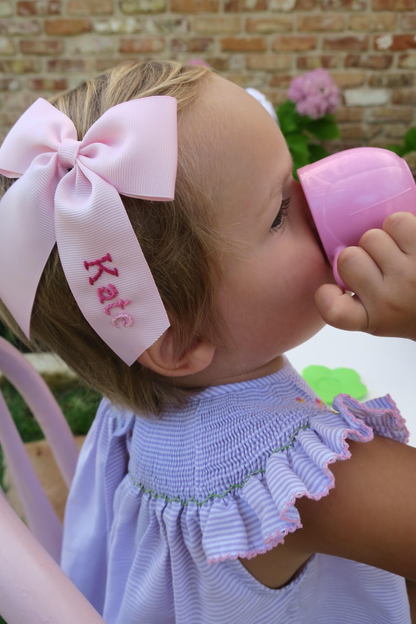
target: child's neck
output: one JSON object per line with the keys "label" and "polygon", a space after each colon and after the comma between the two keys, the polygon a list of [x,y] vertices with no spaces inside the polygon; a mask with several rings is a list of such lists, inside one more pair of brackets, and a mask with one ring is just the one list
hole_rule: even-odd
{"label": "child's neck", "polygon": [[274,359],[258,368],[252,370],[241,372],[236,371],[231,371],[225,368],[221,371],[221,367],[210,366],[206,369],[198,373],[184,377],[178,377],[174,379],[175,386],[188,388],[197,387],[205,387],[212,386],[235,383],[263,377],[270,375],[280,370],[284,365],[284,359],[281,354]]}

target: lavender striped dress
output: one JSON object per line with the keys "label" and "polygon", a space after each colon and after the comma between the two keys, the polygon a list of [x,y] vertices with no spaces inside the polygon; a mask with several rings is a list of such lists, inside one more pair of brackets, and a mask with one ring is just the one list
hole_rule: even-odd
{"label": "lavender striped dress", "polygon": [[375,433],[406,443],[409,436],[404,422],[390,396],[361,403],[344,394],[336,397],[332,410],[322,403],[286,359],[284,368],[268,377],[205,389],[182,410],[170,410],[160,419],[145,419],[127,411],[119,412],[104,399],[83,446],[66,509],[61,567],[110,624],[410,624],[410,613],[404,578],[387,572],[340,558],[318,554],[312,556],[299,576],[279,591],[262,586],[245,569],[236,557],[253,557],[283,543],[285,536],[302,526],[294,499],[303,495],[320,500],[335,484],[328,463],[349,458],[347,439],[369,442]]}

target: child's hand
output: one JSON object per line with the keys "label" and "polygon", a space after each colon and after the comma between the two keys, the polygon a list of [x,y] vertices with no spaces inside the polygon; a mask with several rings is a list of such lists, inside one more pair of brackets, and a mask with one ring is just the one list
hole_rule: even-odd
{"label": "child's hand", "polygon": [[338,271],[342,280],[354,294],[345,293],[339,286],[326,284],[320,287],[315,294],[315,302],[319,312],[326,323],[340,329],[354,331],[361,331],[380,336],[402,337],[416,340],[416,218],[412,213],[401,212],[390,215],[383,223],[383,229],[373,229],[366,232],[361,238],[357,247],[350,247],[342,251],[338,259]]}

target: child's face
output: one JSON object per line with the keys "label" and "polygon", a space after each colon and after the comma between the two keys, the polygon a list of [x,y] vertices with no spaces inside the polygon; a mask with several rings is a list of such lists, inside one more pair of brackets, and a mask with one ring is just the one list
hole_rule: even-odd
{"label": "child's face", "polygon": [[[228,331],[236,346],[230,358],[218,351],[211,365],[225,378],[273,365],[272,361],[286,351],[304,342],[322,328],[324,324],[314,304],[314,294],[322,283],[334,283],[331,269],[326,260],[315,233],[312,220],[302,188],[292,177],[292,161],[286,142],[278,126],[268,113],[254,98],[239,87],[215,75],[204,95],[202,106],[209,117],[207,127],[214,128],[218,151],[214,155],[218,198],[215,210],[220,229],[228,240],[243,246],[237,254],[225,253],[222,261],[225,277],[218,294],[220,308],[228,326]],[[272,224],[278,225],[282,200],[290,197],[291,201],[283,228],[272,231]]]}

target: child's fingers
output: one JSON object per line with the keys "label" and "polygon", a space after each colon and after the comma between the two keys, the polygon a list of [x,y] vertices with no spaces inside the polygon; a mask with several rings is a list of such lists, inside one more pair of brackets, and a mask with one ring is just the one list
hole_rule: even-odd
{"label": "child's fingers", "polygon": [[408,255],[416,256],[416,218],[413,214],[405,212],[397,212],[389,216],[383,223],[383,230],[387,232],[393,239],[401,250]]}
{"label": "child's fingers", "polygon": [[342,330],[355,331],[366,331],[368,326],[368,319],[366,311],[364,307],[357,297],[352,297],[351,294],[345,292],[338,286],[330,284],[324,284],[315,292],[315,303],[322,318],[327,324]]}
{"label": "child's fingers", "polygon": [[338,272],[342,280],[349,290],[357,294],[360,299],[365,303],[366,298],[375,290],[379,290],[382,284],[383,277],[379,267],[368,253],[361,247],[347,247],[338,255],[337,266]]}
{"label": "child's fingers", "polygon": [[403,252],[390,235],[386,231],[379,229],[371,229],[364,233],[359,242],[359,247],[365,250],[376,264],[383,275],[388,275],[400,273],[403,267]]}

